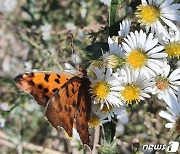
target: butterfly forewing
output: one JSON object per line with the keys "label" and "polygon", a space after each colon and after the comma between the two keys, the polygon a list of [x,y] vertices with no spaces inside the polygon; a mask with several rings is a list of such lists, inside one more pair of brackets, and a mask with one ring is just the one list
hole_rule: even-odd
{"label": "butterfly forewing", "polygon": [[30,73],[26,73],[16,76],[14,80],[18,87],[23,90],[31,94],[38,103],[39,104],[43,106],[46,106],[47,103],[50,98],[63,84],[72,77],[70,74],[63,75],[65,74],[59,73],[60,74],[45,72],[32,72]]}
{"label": "butterfly forewing", "polygon": [[88,122],[90,116],[91,110],[91,97],[89,91],[90,86],[90,82],[86,75],[85,70],[80,71],[79,76],[75,76],[69,73],[58,73],[60,74],[45,72],[36,72],[26,73],[16,76],[14,80],[17,85],[20,89],[24,90],[33,96],[36,101],[41,105],[46,107],[46,116],[48,120],[54,127],[58,129],[58,127],[63,127],[70,137],[72,137],[72,130],[74,122],[76,122],[75,126],[79,134],[83,144],[89,145],[89,141]]}
{"label": "butterfly forewing", "polygon": [[75,114],[76,110],[78,96],[80,85],[81,87],[81,79],[78,77],[73,77],[62,86],[51,98],[48,103],[46,110],[46,116],[48,120],[55,128],[62,127],[63,127],[70,137],[72,137],[72,131]]}

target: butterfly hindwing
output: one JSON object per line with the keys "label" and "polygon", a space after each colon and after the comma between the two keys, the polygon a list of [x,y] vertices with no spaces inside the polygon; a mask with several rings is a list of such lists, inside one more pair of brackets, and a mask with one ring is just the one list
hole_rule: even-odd
{"label": "butterfly hindwing", "polygon": [[39,104],[43,106],[46,106],[47,103],[50,98],[63,84],[69,80],[72,76],[66,74],[65,76],[63,73],[59,73],[41,72],[29,72],[31,73],[26,73],[16,76],[14,80],[18,87],[23,90],[31,94],[38,103]]}
{"label": "butterfly hindwing", "polygon": [[[82,79],[82,84],[80,89],[79,92],[77,108],[76,117],[76,128],[78,132],[83,143],[89,145],[89,137],[88,126],[88,122],[90,117],[91,111],[91,97],[89,91],[88,91],[90,87],[90,83],[89,79],[85,78]],[[85,89],[87,90],[84,90]]]}
{"label": "butterfly hindwing", "polygon": [[48,103],[46,110],[46,116],[48,120],[52,125],[53,126],[58,129],[59,126],[64,128],[64,129],[68,134],[71,138],[72,136],[72,131],[75,114],[77,105],[77,101],[78,97],[79,89],[81,85],[81,80],[80,78],[75,76],[65,83],[51,98]]}

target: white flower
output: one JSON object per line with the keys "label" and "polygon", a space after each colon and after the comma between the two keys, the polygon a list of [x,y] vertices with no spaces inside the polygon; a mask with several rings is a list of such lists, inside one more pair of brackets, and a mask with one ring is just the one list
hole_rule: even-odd
{"label": "white flower", "polygon": [[167,36],[168,36],[167,29],[162,25],[164,24],[169,27],[173,29],[173,30],[177,30],[175,24],[174,25],[173,21],[180,21],[180,15],[179,11],[180,5],[176,3],[174,3],[174,0],[141,0],[142,3],[143,4],[138,6],[138,12],[136,13],[139,18],[139,22],[143,25],[145,25],[147,30],[150,28],[157,33],[163,34]]}
{"label": "white flower", "polygon": [[168,57],[173,58],[178,58],[179,60],[180,56],[180,30],[178,27],[176,31],[173,30],[169,28],[169,37],[164,36],[160,35],[157,34],[156,36],[159,40],[160,44],[164,46],[165,50],[165,53],[169,54],[168,55]]}
{"label": "white flower", "polygon": [[100,104],[101,106],[100,108],[102,109],[104,105],[105,103],[109,109],[109,106],[117,106],[119,107],[124,104],[120,101],[119,96],[120,98],[120,94],[118,91],[119,82],[112,74],[112,69],[109,68],[105,69],[101,69],[96,67],[92,70],[94,70],[94,75],[95,73],[96,78],[90,78],[91,83],[92,81],[91,88],[91,92],[95,101],[95,103]]}
{"label": "white flower", "polygon": [[108,37],[109,51],[105,53],[103,53],[104,62],[107,67],[115,69],[122,67],[123,63],[124,65],[124,60],[123,58],[125,55],[122,48],[122,42],[124,42],[124,38],[129,34],[130,29],[131,21],[126,19],[127,20],[123,20],[121,24],[120,22],[120,31],[118,32],[119,36]]}
{"label": "white flower", "polygon": [[152,33],[151,33],[147,36],[141,29],[140,32],[136,31],[134,33],[132,32],[125,38],[125,42],[122,43],[125,51],[126,57],[126,61],[127,65],[131,67],[132,69],[137,70],[143,74],[148,78],[152,76],[155,76],[156,74],[161,72],[161,70],[165,65],[166,64],[162,61],[165,60],[166,60],[167,54],[162,52],[162,51],[164,48],[163,46],[159,45],[158,44],[158,39],[154,38]]}
{"label": "white flower", "polygon": [[154,86],[153,84],[152,94],[158,94],[158,98],[161,99],[162,99],[162,98],[164,94],[167,95],[168,93],[172,95],[177,95],[178,91],[178,86],[180,86],[180,68],[176,69],[171,73],[170,72],[170,65],[165,65],[167,66],[163,68],[161,73],[157,75],[154,79]]}
{"label": "white flower", "polygon": [[51,25],[47,23],[47,24],[42,25],[40,28],[42,32],[42,38],[45,40],[50,40],[51,38],[50,32],[52,28],[52,26]]}
{"label": "white flower", "polygon": [[115,107],[109,106],[109,109],[105,104],[102,109],[99,109],[101,113],[102,114],[106,115],[106,119],[107,117],[110,122],[112,119],[113,118],[118,118],[116,117],[121,116],[126,112],[126,108],[121,106],[122,107]]}
{"label": "white flower", "polygon": [[0,115],[0,128],[3,128],[5,125],[6,120],[2,117]]}
{"label": "white flower", "polygon": [[74,24],[75,23],[69,22],[68,21],[65,25],[66,29],[71,32],[75,31],[77,28]]}
{"label": "white flower", "polygon": [[124,38],[128,35],[130,31],[131,21],[131,20],[126,19],[121,22],[123,23],[120,23],[120,31],[118,32],[119,36],[119,37]]}
{"label": "white flower", "polygon": [[9,12],[13,11],[16,6],[17,2],[17,0],[1,0],[0,3],[0,12]]}
{"label": "white flower", "polygon": [[73,53],[71,56],[71,59],[74,64],[78,64],[81,63],[81,59],[78,54]]}
{"label": "white flower", "polygon": [[167,128],[174,128],[174,130],[178,132],[180,135],[180,87],[178,93],[178,98],[175,96],[168,94],[169,95],[164,95],[163,100],[164,98],[164,100],[168,106],[168,107],[165,108],[169,111],[160,111],[159,115],[164,118],[168,120],[169,122],[164,126]]}
{"label": "white flower", "polygon": [[125,56],[124,55],[122,51],[122,42],[123,42],[125,37],[129,34],[131,23],[131,21],[127,19],[126,19],[121,22],[123,23],[120,23],[120,28],[119,33],[118,31],[119,36],[108,37],[109,51],[110,54],[116,54],[121,56]]}
{"label": "white flower", "polygon": [[99,1],[105,5],[110,6],[111,2],[111,0],[101,0]]}
{"label": "white flower", "polygon": [[32,65],[31,61],[26,61],[24,64],[26,72],[27,71],[33,70],[32,69]]}
{"label": "white flower", "polygon": [[65,65],[64,63],[65,67],[64,71],[74,74],[77,74],[78,70],[77,72],[77,68],[76,70],[70,63],[65,63]]}
{"label": "white flower", "polygon": [[122,54],[122,49],[118,41],[118,36],[114,36],[111,38],[112,37],[108,37],[109,51],[110,54],[115,54],[124,56]]}
{"label": "white flower", "polygon": [[120,95],[121,93],[121,100],[126,103],[129,104],[133,104],[131,103],[136,102],[137,103],[141,101],[139,100],[144,100],[144,98],[150,98],[150,95],[147,93],[150,93],[152,89],[152,87],[151,89],[152,84],[151,80],[146,78],[145,76],[141,74],[137,71],[133,71],[131,70],[127,67],[124,67],[126,68],[117,71],[117,73],[114,73],[114,76],[119,80],[120,84],[120,86],[118,86]]}
{"label": "white flower", "polygon": [[79,9],[79,11],[81,15],[82,18],[85,18],[87,13],[87,4],[83,1],[80,2],[81,6]]}
{"label": "white flower", "polygon": [[99,105],[95,104],[92,104],[92,113],[89,121],[88,122],[89,126],[92,127],[96,127],[105,123],[109,121],[111,120],[109,118],[108,120],[108,115],[109,115],[106,111],[106,114],[104,111],[104,113],[100,110]]}

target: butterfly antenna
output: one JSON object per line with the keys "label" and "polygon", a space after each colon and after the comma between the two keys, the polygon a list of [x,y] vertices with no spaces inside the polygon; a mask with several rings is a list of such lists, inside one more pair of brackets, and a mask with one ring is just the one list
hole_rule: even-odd
{"label": "butterfly antenna", "polygon": [[74,43],[73,34],[71,34],[71,41],[70,45],[72,50],[72,56],[75,56],[73,57],[74,59],[74,63],[77,64],[76,60],[76,56],[74,48]]}

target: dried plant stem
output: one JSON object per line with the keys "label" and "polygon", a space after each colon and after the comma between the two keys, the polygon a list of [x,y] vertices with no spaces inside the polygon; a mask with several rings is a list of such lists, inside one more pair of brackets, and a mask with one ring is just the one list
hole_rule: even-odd
{"label": "dried plant stem", "polygon": [[96,126],[98,127],[95,127],[94,140],[93,149],[92,150],[92,154],[98,154],[98,152],[96,148],[99,144],[100,136],[100,126]]}
{"label": "dried plant stem", "polygon": [[16,139],[14,139],[9,136],[2,131],[0,131],[0,145],[3,145],[13,149],[17,148],[20,144],[22,147],[22,148],[35,152],[39,152],[43,154],[62,154],[62,152],[57,151],[47,148],[46,148],[42,146],[35,145],[30,143],[25,142],[21,142]]}

